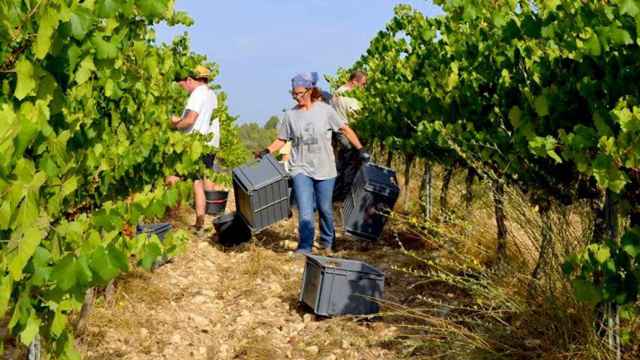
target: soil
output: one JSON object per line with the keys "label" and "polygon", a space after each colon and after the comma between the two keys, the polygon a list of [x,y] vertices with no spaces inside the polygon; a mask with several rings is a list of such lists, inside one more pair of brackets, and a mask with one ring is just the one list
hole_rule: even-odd
{"label": "soil", "polygon": [[[305,258],[296,256],[291,251],[297,243],[295,217],[278,224],[258,235],[250,242],[234,248],[225,248],[215,242],[211,226],[199,233],[194,232],[186,252],[153,272],[135,271],[117,280],[115,294],[110,301],[99,298],[89,318],[86,332],[77,340],[84,359],[332,359],[398,359],[401,355],[393,340],[399,336],[398,328],[381,317],[346,317],[324,318],[315,316],[310,309],[300,304],[298,300]],[[409,300],[403,275],[392,270],[391,265],[401,263],[401,251],[385,240],[375,243],[365,243],[341,236],[338,228],[337,253],[333,256],[367,261],[385,273],[385,300],[402,303]],[[188,209],[181,211],[174,225],[186,229],[193,219]]]}

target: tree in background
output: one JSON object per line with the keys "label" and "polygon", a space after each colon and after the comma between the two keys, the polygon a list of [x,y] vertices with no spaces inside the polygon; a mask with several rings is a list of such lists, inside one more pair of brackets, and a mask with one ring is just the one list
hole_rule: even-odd
{"label": "tree in background", "polygon": [[275,116],[271,116],[264,126],[264,129],[277,129],[278,125],[280,121],[280,118],[274,115]]}
{"label": "tree in background", "polygon": [[280,119],[274,115],[269,118],[263,127],[259,124],[253,122],[240,125],[238,129],[238,133],[241,140],[248,150],[256,150],[266,148],[277,135],[277,129]]}

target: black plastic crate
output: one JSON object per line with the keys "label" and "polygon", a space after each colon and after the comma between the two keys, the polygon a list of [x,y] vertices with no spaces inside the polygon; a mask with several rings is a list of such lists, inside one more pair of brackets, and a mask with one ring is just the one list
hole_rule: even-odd
{"label": "black plastic crate", "polygon": [[369,163],[362,166],[355,178],[351,190],[343,204],[343,224],[346,233],[354,237],[371,240],[378,240],[383,230],[389,213],[394,207],[399,195],[400,190],[398,186],[395,172],[388,168]]}
{"label": "black plastic crate", "polygon": [[254,233],[260,231],[273,224],[288,217],[290,207],[289,206],[288,175],[283,166],[270,155],[266,155],[261,160],[233,169],[233,182],[237,211],[249,227]]}
{"label": "black plastic crate", "polygon": [[[158,236],[159,240],[162,242],[168,232],[172,229],[172,225],[168,223],[157,223],[155,224],[144,224],[136,226],[136,230],[137,234],[143,233],[150,237],[154,234]],[[157,268],[169,262],[171,260],[163,255],[155,261],[152,266],[152,270]]]}
{"label": "black plastic crate", "polygon": [[361,261],[308,255],[306,261],[299,301],[309,306],[315,314],[323,316],[346,315],[363,315],[377,313],[379,309],[379,305],[376,299],[382,299],[384,290],[384,274],[375,268]]}
{"label": "black plastic crate", "polygon": [[235,211],[231,213],[225,214],[215,219],[213,222],[214,227],[216,231],[218,242],[225,246],[234,246],[242,243],[247,242],[251,239],[252,235],[251,231],[243,220]]}

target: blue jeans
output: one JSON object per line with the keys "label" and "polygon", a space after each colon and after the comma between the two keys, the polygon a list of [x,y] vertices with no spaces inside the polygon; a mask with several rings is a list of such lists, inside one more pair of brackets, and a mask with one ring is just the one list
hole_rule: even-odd
{"label": "blue jeans", "polygon": [[314,223],[314,211],[316,207],[319,213],[320,221],[320,242],[323,247],[331,247],[335,238],[335,232],[333,220],[333,212],[332,199],[335,182],[335,178],[324,180],[316,180],[303,174],[299,174],[293,177],[293,189],[299,211],[299,223],[298,227],[299,235],[298,251],[311,252],[313,244],[315,232]]}

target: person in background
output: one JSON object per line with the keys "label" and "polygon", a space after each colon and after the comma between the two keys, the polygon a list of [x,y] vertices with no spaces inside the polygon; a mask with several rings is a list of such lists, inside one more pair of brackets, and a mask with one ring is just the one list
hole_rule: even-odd
{"label": "person in background", "polygon": [[340,116],[348,123],[352,120],[354,115],[361,109],[361,103],[356,99],[345,94],[355,89],[362,88],[367,84],[367,75],[361,71],[354,71],[350,76],[348,82],[337,89],[334,93],[332,100],[332,104]]}
{"label": "person in background", "polygon": [[[354,179],[361,164],[358,153],[344,136],[338,133],[334,135],[333,143],[336,160],[336,165],[338,173],[333,197],[333,201],[344,201],[350,190]],[[365,86],[367,81],[367,77],[365,73],[361,71],[355,71],[350,76],[348,82],[336,90],[332,99],[332,104],[338,114],[348,123],[352,121],[354,117],[361,108],[361,104],[357,99],[347,96],[348,92]]]}
{"label": "person in background", "polygon": [[[214,148],[218,148],[220,141],[220,125],[218,119],[211,119],[217,106],[217,96],[209,84],[211,73],[207,67],[200,65],[186,74],[178,74],[175,79],[182,88],[190,94],[182,116],[172,116],[170,120],[173,128],[188,134],[197,133],[205,135],[212,134],[213,138],[207,144]],[[194,226],[198,230],[202,228],[205,218],[206,202],[205,191],[214,191],[217,185],[207,179],[202,173],[193,182],[196,219]],[[216,171],[215,160],[215,154],[210,153],[203,155],[202,160],[207,169]],[[174,184],[179,178],[171,177],[166,180],[170,184]]]}
{"label": "person in background", "polygon": [[279,128],[277,139],[267,148],[256,153],[256,157],[277,152],[289,141],[292,146],[289,162],[289,169],[293,182],[293,190],[299,211],[298,227],[299,239],[297,253],[311,254],[315,236],[314,205],[319,213],[320,231],[319,248],[331,253],[335,238],[335,229],[333,219],[332,194],[337,174],[331,142],[332,131],[340,131],[359,152],[361,159],[366,162],[370,157],[361,144],[356,134],[336,112],[332,107],[321,101],[319,90],[315,86],[317,78],[315,74],[303,73],[295,76],[291,81],[292,89],[291,93],[296,103],[295,107],[285,112]]}

